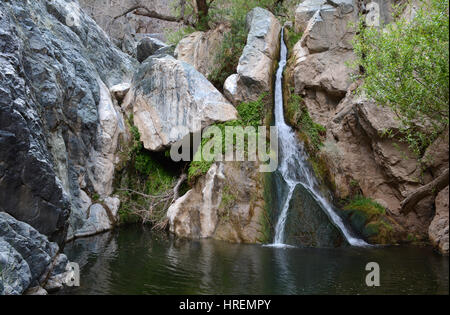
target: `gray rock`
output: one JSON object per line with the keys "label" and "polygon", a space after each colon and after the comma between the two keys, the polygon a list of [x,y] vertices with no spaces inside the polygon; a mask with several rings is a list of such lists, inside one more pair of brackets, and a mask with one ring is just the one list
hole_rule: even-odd
{"label": "gray rock", "polygon": [[0,237],[0,295],[19,295],[30,286],[32,278],[30,269],[27,263],[17,251],[7,242]]}
{"label": "gray rock", "polygon": [[144,61],[149,57],[153,55],[159,50],[165,48],[167,48],[167,45],[161,41],[157,39],[150,37],[144,37],[137,45],[137,52],[136,57],[139,62],[143,62]]}
{"label": "gray rock", "polygon": [[[31,285],[39,281],[40,277],[50,268],[59,250],[57,243],[50,243],[47,237],[41,234],[29,225],[25,223],[18,221],[8,214],[0,211],[0,261],[3,283],[5,294],[21,294]],[[62,256],[57,261],[62,262],[68,258]]]}
{"label": "gray rock", "polygon": [[237,119],[237,111],[209,81],[192,66],[167,55],[163,56],[149,57],[141,66],[134,78],[132,88],[122,106],[125,108],[132,107],[134,112],[134,122],[140,132],[145,149],[156,151],[162,150],[181,140],[190,133],[195,133],[216,122],[222,122]]}
{"label": "gray rock", "polygon": [[247,27],[249,31],[247,39],[247,43],[240,58],[237,70],[238,77],[232,79],[236,81],[236,88],[232,95],[232,90],[228,89],[227,93],[230,100],[235,105],[243,101],[257,100],[262,93],[272,91],[273,75],[275,71],[275,65],[277,61],[279,52],[279,39],[281,28],[281,24],[271,12],[261,8],[255,8],[247,14]]}
{"label": "gray rock", "polygon": [[25,1],[13,0],[0,2],[0,66],[2,70],[0,80],[0,210],[11,214],[17,219],[28,223],[52,240],[62,244],[67,234],[69,213],[80,212],[80,189],[106,196],[110,192],[115,158],[114,153],[122,125],[119,111],[111,105],[109,87],[130,81],[137,63],[116,48],[102,29],[79,8],[78,2],[68,0],[38,1]]}

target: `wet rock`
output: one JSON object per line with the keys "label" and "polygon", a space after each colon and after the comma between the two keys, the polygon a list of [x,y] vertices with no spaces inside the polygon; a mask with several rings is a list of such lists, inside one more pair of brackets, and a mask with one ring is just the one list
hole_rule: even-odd
{"label": "wet rock", "polygon": [[286,223],[285,229],[286,243],[295,246],[327,248],[331,248],[340,246],[346,243],[338,229],[331,223],[324,211],[316,201],[309,191],[299,184],[295,189],[290,203],[289,214],[289,219]]}
{"label": "wet rock", "polygon": [[182,139],[190,133],[195,133],[216,122],[223,122],[237,119],[237,111],[208,80],[191,65],[167,56],[155,56],[147,59],[142,65],[134,79],[132,89],[123,104],[123,108],[132,107],[134,114],[134,123],[140,132],[142,140],[146,149],[155,151],[162,150]]}
{"label": "wet rock", "polygon": [[439,249],[442,254],[447,255],[449,254],[449,188],[448,186],[438,194],[435,201],[436,214],[429,228],[429,236],[431,241],[435,247]]}
{"label": "wet rock", "polygon": [[231,102],[235,105],[243,101],[257,100],[263,92],[271,92],[273,83],[273,77],[275,70],[275,65],[278,59],[279,51],[279,39],[281,28],[281,24],[271,12],[261,8],[255,8],[247,14],[247,27],[249,31],[247,39],[247,43],[244,49],[237,68],[237,75],[232,78],[228,85],[234,86],[230,82],[236,82],[236,89],[227,88],[227,94]]}

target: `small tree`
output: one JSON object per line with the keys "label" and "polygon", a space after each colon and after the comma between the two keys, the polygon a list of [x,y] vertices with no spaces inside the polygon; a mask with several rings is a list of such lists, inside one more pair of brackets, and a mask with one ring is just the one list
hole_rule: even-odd
{"label": "small tree", "polygon": [[361,21],[360,33],[354,38],[354,48],[358,58],[357,62],[361,69],[364,82],[362,88],[368,96],[376,100],[381,105],[390,107],[401,121],[403,138],[418,156],[422,155],[424,151],[449,124],[449,5],[448,0],[430,0],[423,3],[413,20],[399,19],[384,29],[372,28],[366,28]]}

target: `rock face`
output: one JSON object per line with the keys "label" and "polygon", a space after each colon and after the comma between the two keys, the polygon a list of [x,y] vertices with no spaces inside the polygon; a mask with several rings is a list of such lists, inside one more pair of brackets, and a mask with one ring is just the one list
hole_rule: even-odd
{"label": "rock face", "polygon": [[194,188],[176,201],[169,209],[167,215],[169,220],[171,232],[180,237],[195,239],[204,238],[211,238],[233,242],[244,243],[259,243],[267,241],[268,227],[265,223],[264,202],[260,176],[254,162],[228,162],[226,163],[215,163],[204,177],[198,181]]}
{"label": "rock face", "polygon": [[230,76],[226,81],[224,87],[224,93],[235,105],[243,101],[257,100],[262,93],[271,91],[273,83],[273,76],[279,53],[279,42],[281,27],[280,23],[271,12],[261,8],[255,8],[247,14],[247,27],[249,31],[245,48],[239,62],[237,70],[237,75]]}
{"label": "rock face", "polygon": [[192,65],[201,73],[206,77],[208,77],[216,67],[216,58],[222,43],[225,34],[228,30],[223,24],[216,29],[205,32],[195,32],[185,37],[180,41],[175,50],[175,57]]}
{"label": "rock face", "polygon": [[18,1],[0,2],[0,61],[2,70],[0,81],[0,210],[9,213],[17,219],[28,223],[51,240],[62,244],[66,237],[71,212],[70,227],[75,230],[84,224],[82,194],[97,195],[103,201],[112,191],[112,181],[116,159],[117,145],[125,130],[121,111],[111,96],[109,88],[130,81],[136,65],[132,59],[114,47],[103,30],[79,8],[78,2],[67,0],[46,1],[41,0],[32,2]]}
{"label": "rock face", "polygon": [[429,235],[430,239],[435,247],[438,248],[441,253],[445,255],[449,255],[449,189],[448,185],[445,189],[440,192],[436,198],[436,214],[429,228]]}
{"label": "rock face", "polygon": [[[285,85],[293,87],[296,94],[301,95],[313,121],[326,127],[326,140],[318,155],[328,169],[336,196],[343,199],[359,194],[373,199],[387,209],[388,219],[395,223],[396,238],[404,240],[408,238],[423,240],[428,239],[428,228],[433,218],[433,209],[434,201],[430,198],[426,198],[417,205],[414,211],[406,215],[400,212],[400,204],[408,195],[440,173],[448,167],[448,131],[428,149],[422,162],[427,168],[423,173],[421,163],[416,159],[405,144],[400,141],[400,127],[395,115],[390,109],[378,106],[372,101],[354,94],[361,82],[352,83],[351,79],[352,69],[346,64],[355,59],[351,43],[355,31],[348,24],[357,21],[359,12],[370,16],[373,5],[367,5],[367,2],[347,0],[333,2],[321,0],[307,0],[298,5],[296,12],[295,29],[304,33],[301,39],[294,47],[285,79]],[[380,26],[391,21],[392,2],[388,1],[375,1],[380,11]],[[394,137],[385,136],[388,130]]]}
{"label": "rock face", "polygon": [[[135,47],[134,46],[139,40],[139,34],[152,34],[161,40],[165,41],[165,32],[168,30],[175,30],[179,28],[181,24],[174,22],[169,22],[136,15],[130,13],[116,20],[112,23],[114,17],[121,15],[127,10],[136,5],[136,0],[78,0],[81,6],[96,22],[101,28],[105,30],[115,43],[119,47],[133,55]],[[173,14],[170,1],[162,0],[152,0],[150,8],[161,14],[170,15]]]}
{"label": "rock face", "polygon": [[325,124],[328,112],[334,110],[339,102],[345,95],[351,84],[351,76],[352,71],[347,64],[355,59],[351,42],[355,32],[348,23],[356,23],[358,19],[358,10],[353,0],[334,1],[339,5],[335,7],[318,0],[308,0],[300,4],[297,8],[295,26],[298,32],[304,32],[301,39],[296,45],[293,52],[294,58],[290,71],[294,80],[295,93],[303,95],[307,108],[317,123]]}
{"label": "rock face", "polygon": [[142,65],[133,80],[133,86],[123,106],[133,108],[134,116],[134,122],[140,132],[145,149],[156,151],[169,147],[191,133],[195,133],[216,122],[222,122],[237,119],[237,113],[235,109],[209,81],[192,66],[167,55],[158,55],[147,59]]}
{"label": "rock face", "polygon": [[[0,294],[12,295],[21,294],[31,285],[38,284],[42,275],[46,273],[54,261],[64,260],[65,255],[58,255],[59,249],[57,243],[50,243],[47,238],[34,229],[28,224],[18,221],[4,212],[0,212]],[[65,258],[65,264],[67,264],[67,258]]]}

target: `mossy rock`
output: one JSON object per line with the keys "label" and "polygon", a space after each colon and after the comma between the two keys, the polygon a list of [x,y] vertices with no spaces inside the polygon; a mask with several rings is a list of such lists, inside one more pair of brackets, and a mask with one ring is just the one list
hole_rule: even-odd
{"label": "mossy rock", "polygon": [[397,223],[393,219],[388,217],[384,208],[373,200],[369,198],[366,198],[361,196],[357,196],[345,206],[343,207],[342,212],[344,216],[348,219],[353,229],[361,235],[367,241],[372,244],[380,244],[384,245],[391,244],[396,244],[398,240],[396,228]]}

